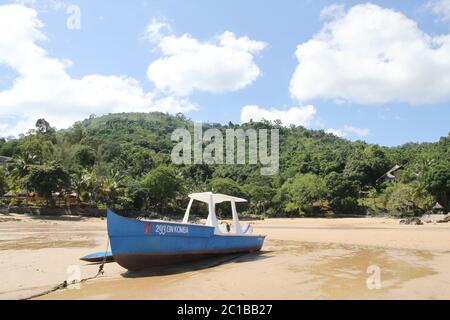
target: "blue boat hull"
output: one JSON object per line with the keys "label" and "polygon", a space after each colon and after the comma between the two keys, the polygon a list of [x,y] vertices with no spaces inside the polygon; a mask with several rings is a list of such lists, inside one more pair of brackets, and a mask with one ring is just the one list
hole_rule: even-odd
{"label": "blue boat hull", "polygon": [[143,221],[121,217],[108,209],[107,223],[112,252],[116,262],[123,267],[133,271],[145,269],[157,266],[162,266],[220,255],[260,251],[266,237],[249,235],[214,235],[214,227],[198,225],[174,223],[155,221]]}

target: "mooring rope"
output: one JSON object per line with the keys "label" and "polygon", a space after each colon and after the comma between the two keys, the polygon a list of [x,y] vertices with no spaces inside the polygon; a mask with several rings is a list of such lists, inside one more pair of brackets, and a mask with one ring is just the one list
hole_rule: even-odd
{"label": "mooring rope", "polygon": [[107,243],[107,244],[104,256],[101,264],[96,275],[91,277],[85,278],[78,281],[75,280],[70,283],[66,281],[63,282],[56,286],[51,289],[41,293],[36,294],[26,298],[20,299],[23,300],[29,300],[44,296],[57,291],[60,290],[65,289],[70,285],[74,285],[83,283],[87,281],[92,280],[104,274],[104,266],[107,260],[107,256],[109,247],[109,237]]}

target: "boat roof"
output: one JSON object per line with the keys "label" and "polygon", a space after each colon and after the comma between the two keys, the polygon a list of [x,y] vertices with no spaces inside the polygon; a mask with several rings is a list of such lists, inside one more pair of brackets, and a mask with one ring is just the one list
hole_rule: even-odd
{"label": "boat roof", "polygon": [[223,194],[217,194],[210,192],[206,192],[204,193],[194,193],[189,195],[190,198],[199,201],[206,203],[209,203],[210,196],[212,195],[213,201],[216,205],[217,204],[224,202],[230,202],[233,200],[236,202],[247,202],[247,200],[240,198],[227,195]]}

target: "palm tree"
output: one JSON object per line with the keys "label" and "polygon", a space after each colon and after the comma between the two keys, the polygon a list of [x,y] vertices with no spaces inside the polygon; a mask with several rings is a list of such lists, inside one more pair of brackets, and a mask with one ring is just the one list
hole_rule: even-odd
{"label": "palm tree", "polygon": [[84,189],[88,195],[89,201],[92,205],[93,201],[95,201],[99,183],[96,175],[94,171],[93,170],[89,171],[85,170],[82,175],[81,180],[81,184],[83,185]]}
{"label": "palm tree", "polygon": [[93,170],[88,170],[84,170],[76,173],[72,175],[71,186],[72,190],[76,192],[79,200],[82,201],[87,201],[91,204],[99,197],[97,196],[99,189],[99,180],[96,174]]}
{"label": "palm tree", "polygon": [[102,199],[109,207],[116,201],[119,196],[124,190],[123,181],[125,176],[117,170],[111,169],[108,176],[103,178],[100,183],[99,192]]}
{"label": "palm tree", "polygon": [[27,152],[25,152],[14,158],[12,162],[9,167],[10,175],[13,179],[16,186],[21,188],[25,187],[24,183],[24,179],[30,172],[33,166],[37,165],[37,159],[36,155],[33,155]]}

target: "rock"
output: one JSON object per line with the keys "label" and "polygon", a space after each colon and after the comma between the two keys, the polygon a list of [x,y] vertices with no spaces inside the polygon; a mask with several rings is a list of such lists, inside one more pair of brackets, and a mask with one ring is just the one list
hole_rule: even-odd
{"label": "rock", "polygon": [[447,214],[444,218],[438,221],[438,223],[446,223],[450,222],[450,214]]}
{"label": "rock", "polygon": [[419,218],[414,217],[410,218],[402,219],[400,222],[400,224],[409,225],[423,225],[423,223]]}

